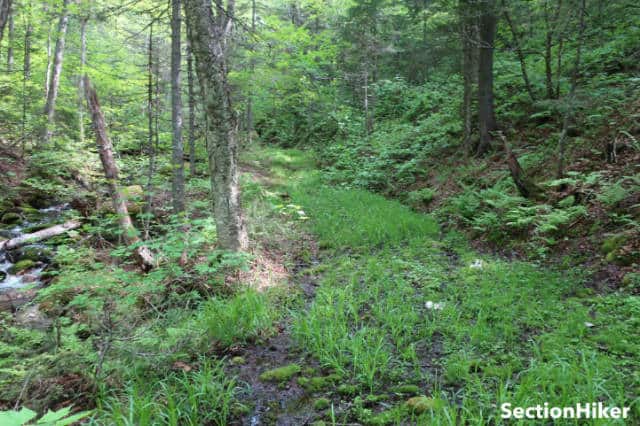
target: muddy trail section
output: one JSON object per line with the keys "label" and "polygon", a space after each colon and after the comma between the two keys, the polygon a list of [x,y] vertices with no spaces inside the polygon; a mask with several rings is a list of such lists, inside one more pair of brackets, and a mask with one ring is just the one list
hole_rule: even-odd
{"label": "muddy trail section", "polygon": [[[299,383],[297,379],[303,375],[314,375],[323,374],[317,362],[308,354],[295,345],[291,332],[293,319],[288,314],[275,327],[272,335],[241,347],[231,348],[226,355],[230,358],[227,370],[229,375],[236,377],[240,390],[238,397],[242,405],[230,425],[276,425],[289,426],[310,424],[323,418],[323,413],[315,409],[312,397]],[[313,301],[320,278],[312,272],[312,268],[320,263],[317,245],[312,235],[297,228],[285,241],[268,241],[269,251],[274,252],[275,257],[288,264],[288,291],[298,294],[301,299],[300,309],[306,309]],[[242,165],[241,172],[266,189],[276,189],[274,180],[268,171],[254,165]]]}

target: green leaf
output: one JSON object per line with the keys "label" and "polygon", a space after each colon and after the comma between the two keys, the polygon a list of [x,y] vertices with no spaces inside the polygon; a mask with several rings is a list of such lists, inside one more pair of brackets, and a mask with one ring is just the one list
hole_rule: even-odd
{"label": "green leaf", "polygon": [[24,407],[19,411],[0,411],[0,423],[4,426],[21,426],[27,422],[31,420],[37,416],[37,413],[25,407]]}

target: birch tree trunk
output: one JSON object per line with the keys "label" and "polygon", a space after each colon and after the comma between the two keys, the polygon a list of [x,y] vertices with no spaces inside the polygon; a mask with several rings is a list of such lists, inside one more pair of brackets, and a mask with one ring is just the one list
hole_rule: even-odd
{"label": "birch tree trunk", "polygon": [[172,0],[172,21],[171,25],[172,29],[171,40],[171,75],[172,97],[172,126],[173,130],[172,153],[172,192],[173,208],[174,214],[183,213],[185,209],[184,198],[184,160],[182,134],[182,110],[181,87],[181,4],[180,0]]}
{"label": "birch tree trunk", "polygon": [[44,111],[46,118],[46,123],[43,129],[42,136],[45,143],[49,142],[52,136],[55,112],[55,108],[63,62],[65,43],[69,16],[68,7],[70,0],[63,0],[63,6],[58,26],[57,38],[53,60],[53,71],[49,85]]}
{"label": "birch tree trunk", "polygon": [[107,133],[104,119],[96,92],[92,87],[88,77],[84,76],[84,83],[87,102],[92,118],[93,127],[96,135],[96,139],[99,150],[99,154],[111,195],[114,208],[118,217],[119,223],[123,233],[123,237],[127,245],[138,245],[134,250],[134,255],[140,267],[145,271],[152,269],[155,265],[155,261],[151,252],[146,246],[142,245],[138,233],[133,224],[126,205],[126,199],[118,185],[118,170],[113,153],[113,145]]}
{"label": "birch tree trunk", "polygon": [[184,8],[191,35],[191,43],[197,62],[197,72],[205,101],[205,112],[207,116],[208,152],[215,217],[219,244],[221,248],[234,251],[246,249],[248,242],[241,210],[237,167],[238,149],[236,134],[235,116],[231,104],[230,88],[227,80],[228,74],[226,59],[226,41],[232,26],[233,4],[230,0],[225,11],[220,3],[217,4],[217,17],[209,0],[184,0]]}

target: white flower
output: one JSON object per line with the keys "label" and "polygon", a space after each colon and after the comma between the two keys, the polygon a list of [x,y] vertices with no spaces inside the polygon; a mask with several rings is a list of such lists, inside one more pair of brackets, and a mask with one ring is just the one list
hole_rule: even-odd
{"label": "white flower", "polygon": [[482,269],[483,267],[483,261],[480,259],[475,259],[475,260],[470,266],[470,268],[475,269]]}
{"label": "white flower", "polygon": [[442,303],[435,303],[431,301],[427,301],[425,304],[425,308],[429,310],[442,310],[444,304]]}

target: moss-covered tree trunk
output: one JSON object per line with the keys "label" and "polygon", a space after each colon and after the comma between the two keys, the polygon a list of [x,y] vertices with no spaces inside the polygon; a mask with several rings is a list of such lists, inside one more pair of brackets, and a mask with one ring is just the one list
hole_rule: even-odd
{"label": "moss-covered tree trunk", "polygon": [[220,248],[236,251],[245,249],[247,245],[247,237],[241,210],[237,167],[238,151],[235,117],[231,104],[230,88],[228,82],[228,72],[226,60],[226,42],[231,28],[233,12],[233,2],[229,1],[225,10],[220,2],[215,4],[218,12],[214,13],[211,2],[206,0],[184,0],[184,8],[193,50],[197,65],[196,69],[204,99],[204,109],[207,116],[206,130],[208,142],[207,146],[216,225]]}

